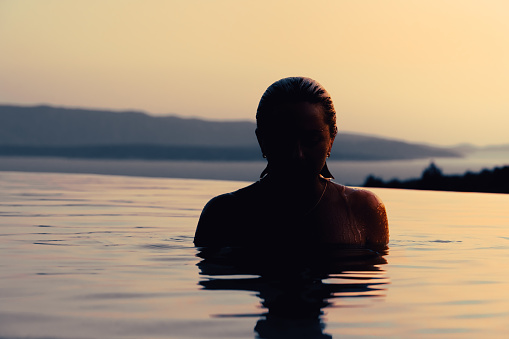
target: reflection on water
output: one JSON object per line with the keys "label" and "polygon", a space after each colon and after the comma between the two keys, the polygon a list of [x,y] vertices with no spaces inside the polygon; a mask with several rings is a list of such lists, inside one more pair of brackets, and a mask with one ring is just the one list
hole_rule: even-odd
{"label": "reflection on water", "polygon": [[0,338],[64,339],[145,339],[289,337],[382,338],[506,338],[509,331],[509,273],[506,262],[509,255],[509,195],[379,189],[373,190],[386,204],[390,225],[390,252],[380,254],[357,249],[321,251],[307,249],[254,252],[230,251],[198,251],[192,243],[195,227],[202,208],[211,197],[246,186],[244,182],[143,178],[112,176],[0,172]]}
{"label": "reflection on water", "polygon": [[387,263],[383,255],[372,250],[359,248],[326,248],[304,249],[300,248],[254,249],[224,248],[220,249],[202,248],[198,255],[202,259],[198,264],[202,278],[200,285],[207,290],[246,291],[255,292],[266,312],[258,314],[216,314],[215,317],[260,317],[254,329],[259,338],[332,338],[324,330],[326,326],[323,321],[324,309],[331,307],[345,307],[349,305],[341,303],[341,298],[372,298],[384,296],[388,281],[382,266]]}

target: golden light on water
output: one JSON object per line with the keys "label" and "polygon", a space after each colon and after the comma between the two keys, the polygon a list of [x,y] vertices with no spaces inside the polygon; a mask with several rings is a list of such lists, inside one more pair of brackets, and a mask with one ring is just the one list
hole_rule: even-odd
{"label": "golden light on water", "polygon": [[[509,195],[381,189],[372,189],[384,201],[388,211],[391,237],[388,253],[383,258],[354,251],[331,267],[332,271],[316,280],[299,279],[299,274],[272,283],[260,278],[247,264],[234,268],[224,255],[216,261],[203,262],[192,242],[195,227],[201,209],[210,197],[246,185],[240,182],[72,174],[1,172],[0,180],[2,213],[0,271],[4,320],[0,329],[0,334],[9,337],[19,336],[72,337],[77,333],[93,338],[155,335],[168,336],[223,337],[226,332],[236,337],[252,338],[255,331],[276,326],[321,331],[334,336],[420,337],[430,334],[449,338],[469,336],[503,337],[507,329],[509,271],[503,266],[508,250],[507,210]],[[281,322],[267,314],[270,306],[283,307],[290,300],[290,305],[323,313],[307,322],[285,319]],[[278,265],[278,272],[291,272],[292,265]],[[277,299],[286,289],[291,292],[281,301]],[[314,267],[300,277],[311,278]]]}

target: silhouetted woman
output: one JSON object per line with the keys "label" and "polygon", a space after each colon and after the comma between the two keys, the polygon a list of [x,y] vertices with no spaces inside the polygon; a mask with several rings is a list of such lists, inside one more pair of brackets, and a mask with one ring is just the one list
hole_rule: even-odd
{"label": "silhouetted woman", "polygon": [[279,80],[270,86],[263,95],[258,106],[256,135],[264,157],[269,162],[260,180],[251,185],[234,192],[218,196],[209,201],[203,210],[197,228],[194,240],[195,246],[250,246],[287,245],[310,246],[332,244],[385,247],[388,242],[388,223],[384,205],[378,197],[369,191],[350,188],[330,181],[332,177],[326,165],[337,131],[335,110],[330,95],[318,82],[306,77],[291,77]]}

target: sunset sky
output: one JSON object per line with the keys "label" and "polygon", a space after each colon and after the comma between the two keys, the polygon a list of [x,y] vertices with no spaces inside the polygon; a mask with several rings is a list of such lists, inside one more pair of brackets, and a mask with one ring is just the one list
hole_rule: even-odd
{"label": "sunset sky", "polygon": [[418,142],[446,145],[468,142],[480,145],[509,143],[509,0],[460,0],[264,1],[250,1],[62,0],[58,1],[0,0],[0,103],[30,105],[41,103],[67,107],[102,108],[118,110],[133,109],[156,115],[172,114],[213,119],[253,120],[259,98],[268,85],[282,77],[300,75],[312,77],[322,83],[332,95],[337,111],[340,131],[358,132]]}

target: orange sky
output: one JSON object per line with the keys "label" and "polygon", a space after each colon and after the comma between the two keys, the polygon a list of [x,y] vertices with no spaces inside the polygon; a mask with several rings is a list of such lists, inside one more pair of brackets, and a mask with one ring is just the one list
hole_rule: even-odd
{"label": "orange sky", "polygon": [[78,107],[140,110],[153,114],[171,114],[219,119],[253,119],[259,98],[269,83],[286,76],[303,75],[318,79],[332,95],[337,109],[340,130],[359,132],[415,141],[446,145],[467,142],[481,145],[509,143],[509,99],[507,94],[509,82],[509,2],[504,0],[443,0],[285,1],[248,1],[62,0],[58,1],[0,0],[0,102],[14,104],[47,104]]}

